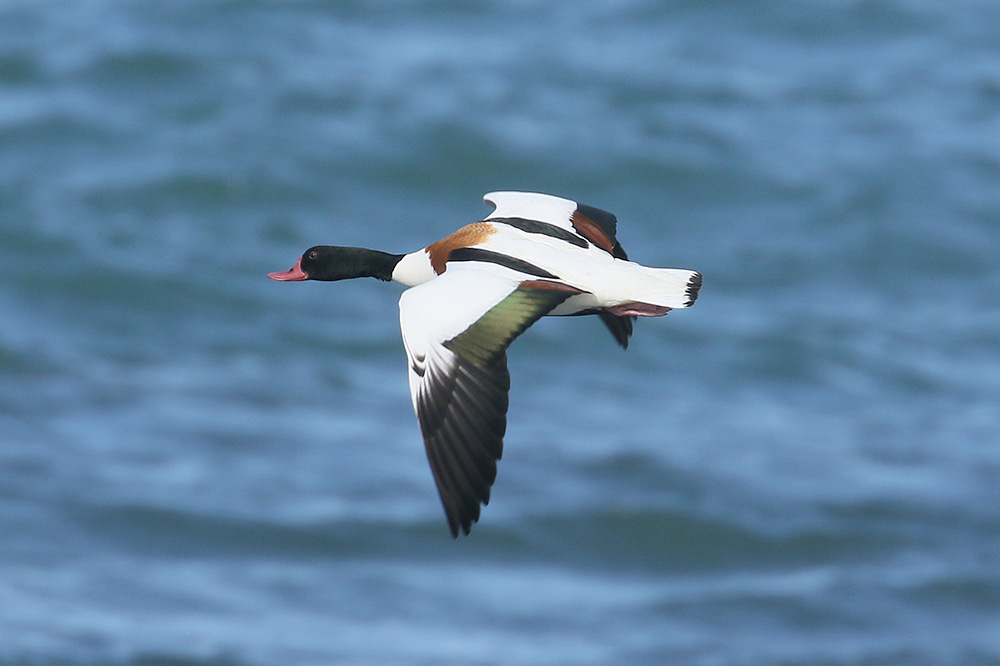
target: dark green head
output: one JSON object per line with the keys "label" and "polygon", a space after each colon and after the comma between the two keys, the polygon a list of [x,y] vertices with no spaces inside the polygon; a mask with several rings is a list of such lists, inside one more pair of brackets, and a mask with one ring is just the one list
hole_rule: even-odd
{"label": "dark green head", "polygon": [[297,281],[308,280],[331,281],[362,277],[374,277],[381,280],[391,280],[393,270],[403,255],[398,255],[362,248],[318,245],[308,249],[301,257],[294,267],[287,271],[270,273],[269,278],[281,281]]}

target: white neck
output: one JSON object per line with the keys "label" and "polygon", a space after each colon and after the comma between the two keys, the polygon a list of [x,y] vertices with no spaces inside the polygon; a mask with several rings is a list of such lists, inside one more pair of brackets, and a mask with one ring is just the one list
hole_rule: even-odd
{"label": "white neck", "polygon": [[427,251],[423,249],[404,256],[397,264],[392,273],[392,280],[409,287],[416,286],[432,279],[438,275],[433,269]]}

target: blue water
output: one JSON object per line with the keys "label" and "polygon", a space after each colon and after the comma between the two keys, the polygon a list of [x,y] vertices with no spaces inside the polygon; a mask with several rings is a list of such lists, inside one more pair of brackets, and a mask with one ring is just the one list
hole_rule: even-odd
{"label": "blue water", "polygon": [[[1000,665],[1000,4],[911,0],[501,1],[11,0],[0,5],[0,665],[245,666],[298,664]],[[544,319],[509,351],[513,385],[506,446],[491,504],[470,537],[452,542],[428,470],[408,394],[396,316],[399,286],[369,282],[281,284],[265,279],[317,242],[410,251],[488,213],[480,195],[496,188],[552,192],[616,212],[623,246],[643,264],[699,269],[706,283],[695,308],[638,323],[631,348],[623,353],[595,318]]]}

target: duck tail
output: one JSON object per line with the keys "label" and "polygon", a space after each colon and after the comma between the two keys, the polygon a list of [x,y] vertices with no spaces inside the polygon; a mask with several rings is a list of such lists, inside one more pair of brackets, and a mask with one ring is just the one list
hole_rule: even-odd
{"label": "duck tail", "polygon": [[702,284],[702,275],[694,271],[680,269],[643,267],[643,277],[636,286],[632,300],[638,303],[654,306],[646,316],[656,316],[667,312],[659,312],[659,308],[675,309],[688,307],[696,301]]}

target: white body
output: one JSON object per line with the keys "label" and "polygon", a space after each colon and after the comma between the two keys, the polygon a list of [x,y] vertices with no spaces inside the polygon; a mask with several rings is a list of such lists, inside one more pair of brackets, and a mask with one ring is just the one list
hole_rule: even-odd
{"label": "white body", "polygon": [[[476,247],[524,260],[557,276],[559,281],[589,293],[572,297],[553,311],[550,315],[567,315],[582,311],[637,302],[675,309],[686,307],[692,303],[688,293],[689,282],[696,273],[688,270],[650,267],[616,258],[593,243],[584,248],[554,237],[529,232],[504,224],[496,224],[494,232]],[[485,195],[485,201],[495,204],[496,210],[485,220],[513,217],[544,221],[572,233],[576,231],[570,221],[577,202],[548,195],[519,192],[495,192]],[[407,286],[417,286],[440,276],[432,268],[427,248],[404,256],[393,273],[393,279]],[[512,284],[534,277],[508,268]],[[467,275],[465,279],[476,281],[475,275]]]}

